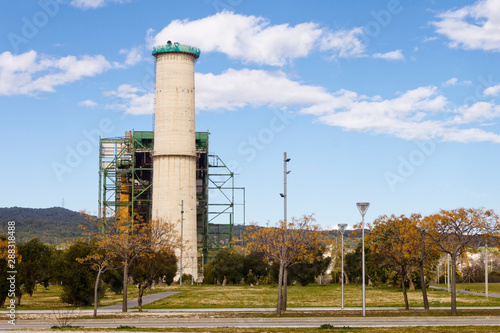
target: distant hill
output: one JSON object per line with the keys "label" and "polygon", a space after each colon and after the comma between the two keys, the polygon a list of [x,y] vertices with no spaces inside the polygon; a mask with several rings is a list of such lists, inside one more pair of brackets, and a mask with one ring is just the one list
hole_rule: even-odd
{"label": "distant hill", "polygon": [[0,208],[0,233],[7,233],[7,221],[16,221],[16,234],[17,242],[23,242],[37,236],[43,243],[59,244],[82,235],[82,230],[78,227],[80,224],[89,225],[88,221],[81,215],[77,212],[59,207],[39,209],[16,207],[9,208]]}

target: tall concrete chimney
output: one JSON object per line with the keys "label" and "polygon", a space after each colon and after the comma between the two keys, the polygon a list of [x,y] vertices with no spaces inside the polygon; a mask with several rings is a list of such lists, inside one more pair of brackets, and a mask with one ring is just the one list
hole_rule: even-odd
{"label": "tall concrete chimney", "polygon": [[[181,201],[184,207],[183,220],[183,242],[188,248],[182,252],[182,274],[191,274],[196,280],[197,276],[197,208],[196,183],[195,109],[194,64],[200,53],[199,49],[189,46],[169,42],[165,45],[154,47],[153,54],[156,58],[156,92],[153,171],[152,220],[159,220],[176,222],[181,220]],[[177,227],[180,235],[181,223]]]}

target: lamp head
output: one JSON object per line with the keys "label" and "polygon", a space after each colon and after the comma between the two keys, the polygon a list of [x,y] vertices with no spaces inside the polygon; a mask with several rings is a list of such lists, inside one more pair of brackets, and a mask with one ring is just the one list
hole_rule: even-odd
{"label": "lamp head", "polygon": [[370,204],[367,202],[359,202],[356,204],[359,211],[362,216],[364,216],[365,215],[367,210],[368,210]]}

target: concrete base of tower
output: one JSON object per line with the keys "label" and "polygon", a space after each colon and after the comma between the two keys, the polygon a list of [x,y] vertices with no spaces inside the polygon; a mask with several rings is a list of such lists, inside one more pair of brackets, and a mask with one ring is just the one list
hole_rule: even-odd
{"label": "concrete base of tower", "polygon": [[[153,184],[152,207],[152,219],[160,221],[168,221],[176,223],[176,228],[177,236],[182,238],[182,242],[184,249],[182,252],[182,274],[187,274],[192,275],[195,280],[198,276],[197,243],[197,218],[196,195],[196,156],[164,155],[154,156],[153,163]],[[178,248],[175,252],[178,258],[179,275],[181,271],[181,252]],[[181,203],[183,207],[183,213],[181,213]]]}

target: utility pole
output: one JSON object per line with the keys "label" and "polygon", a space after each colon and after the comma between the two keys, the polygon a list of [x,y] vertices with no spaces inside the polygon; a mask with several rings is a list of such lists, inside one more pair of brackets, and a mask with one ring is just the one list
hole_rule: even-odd
{"label": "utility pole", "polygon": [[338,224],[338,228],[341,234],[342,245],[341,252],[341,267],[342,271],[341,274],[341,309],[344,310],[344,233],[346,229],[347,225],[348,224]]}
{"label": "utility pole", "polygon": [[489,295],[488,294],[488,253],[487,240],[485,243],[485,293],[487,299]]}
{"label": "utility pole", "polygon": [[287,154],[285,151],[284,154],[284,192],[280,194],[284,199],[284,216],[285,228],[287,228],[287,176],[290,172],[291,171],[287,171],[287,163],[292,159],[288,158],[287,159]]}
{"label": "utility pole", "polygon": [[184,212],[183,205],[183,200],[181,200],[181,240],[180,259],[180,286],[182,286],[183,264],[183,216]]}

